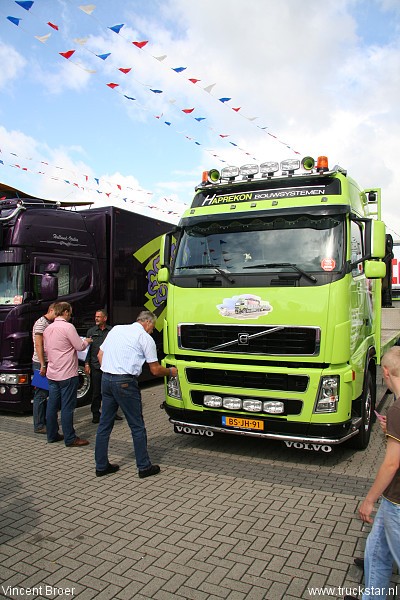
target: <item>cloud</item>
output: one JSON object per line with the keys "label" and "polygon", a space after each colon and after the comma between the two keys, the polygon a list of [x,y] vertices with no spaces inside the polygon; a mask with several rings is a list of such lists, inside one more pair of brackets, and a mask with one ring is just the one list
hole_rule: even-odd
{"label": "cloud", "polygon": [[0,42],[0,62],[1,66],[0,73],[0,89],[6,89],[8,85],[15,81],[20,77],[23,70],[27,63],[24,57],[14,48],[4,43]]}

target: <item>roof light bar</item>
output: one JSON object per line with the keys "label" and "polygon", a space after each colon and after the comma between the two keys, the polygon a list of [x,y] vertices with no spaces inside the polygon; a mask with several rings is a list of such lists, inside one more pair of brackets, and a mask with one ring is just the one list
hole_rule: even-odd
{"label": "roof light bar", "polygon": [[251,164],[247,164],[240,167],[240,173],[243,177],[243,179],[247,179],[248,180],[253,179],[255,174],[259,173],[259,169],[258,165]]}
{"label": "roof light bar", "polygon": [[285,160],[280,163],[273,161],[264,162],[259,165],[253,164],[244,164],[240,168],[232,165],[222,168],[222,170],[213,169],[203,172],[202,181],[203,186],[210,184],[219,184],[223,179],[233,183],[240,174],[243,180],[252,180],[256,174],[260,173],[262,178],[272,178],[277,171],[281,169],[282,175],[291,177],[300,167],[306,171],[313,171],[321,174],[329,170],[328,159],[326,156],[319,156],[317,160],[310,156],[306,156],[300,160],[298,159],[289,159]]}

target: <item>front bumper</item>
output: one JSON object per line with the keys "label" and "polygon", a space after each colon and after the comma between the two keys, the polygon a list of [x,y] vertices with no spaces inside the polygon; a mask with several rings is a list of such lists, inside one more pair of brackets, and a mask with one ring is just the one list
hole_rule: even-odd
{"label": "front bumper", "polygon": [[340,424],[315,424],[296,422],[290,422],[280,419],[256,416],[255,419],[264,421],[264,431],[258,431],[235,427],[227,427],[222,425],[222,413],[211,411],[202,411],[202,412],[179,409],[169,406],[164,402],[162,406],[166,411],[172,424],[179,427],[189,427],[200,430],[218,433],[248,436],[274,440],[289,441],[296,443],[308,443],[325,445],[339,445],[357,435],[361,424],[361,418],[357,417]]}

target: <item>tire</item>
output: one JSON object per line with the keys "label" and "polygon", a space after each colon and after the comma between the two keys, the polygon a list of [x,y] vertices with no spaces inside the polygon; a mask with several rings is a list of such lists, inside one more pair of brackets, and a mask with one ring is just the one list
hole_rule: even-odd
{"label": "tire", "polygon": [[350,440],[350,445],[354,448],[360,450],[366,449],[369,443],[372,427],[376,396],[376,389],[374,380],[370,371],[368,371],[365,378],[364,387],[361,399],[360,410],[360,414],[362,421],[358,435]]}
{"label": "tire", "polygon": [[85,374],[84,365],[79,363],[78,370],[78,375],[79,379],[77,395],[77,406],[83,406],[89,404],[91,401],[91,382],[90,375]]}

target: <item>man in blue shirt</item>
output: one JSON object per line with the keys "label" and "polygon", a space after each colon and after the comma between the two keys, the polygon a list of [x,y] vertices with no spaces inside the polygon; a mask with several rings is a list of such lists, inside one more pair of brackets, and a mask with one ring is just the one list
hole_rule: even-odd
{"label": "man in blue shirt", "polygon": [[147,450],[147,437],[142,412],[141,395],[137,379],[141,373],[144,362],[148,363],[151,372],[155,377],[166,376],[177,377],[177,367],[163,367],[158,361],[155,342],[151,336],[156,322],[156,317],[151,311],[142,311],[137,318],[136,324],[114,326],[101,346],[98,356],[103,374],[102,379],[102,410],[96,438],[95,456],[97,477],[117,472],[120,466],[111,464],[108,459],[108,444],[118,406],[122,409],[131,430],[136,460],[140,478],[151,476],[160,472],[160,466],[152,465]]}

